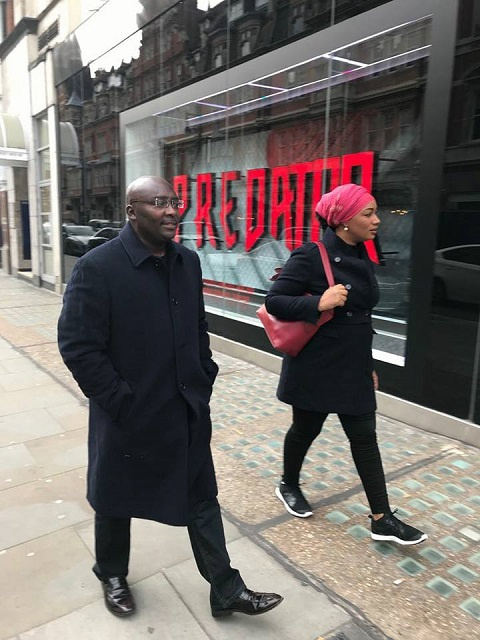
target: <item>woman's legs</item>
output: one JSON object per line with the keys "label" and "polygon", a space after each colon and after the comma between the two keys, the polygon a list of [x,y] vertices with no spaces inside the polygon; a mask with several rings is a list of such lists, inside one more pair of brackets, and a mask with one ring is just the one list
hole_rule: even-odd
{"label": "woman's legs", "polygon": [[372,512],[371,535],[374,540],[392,541],[402,545],[412,545],[417,544],[427,539],[427,535],[418,529],[402,522],[391,511],[389,504],[383,467],[376,436],[376,416],[374,411],[370,413],[356,416],[339,414],[340,421],[349,440],[354,461],[361,480]]}
{"label": "woman's legs", "polygon": [[295,516],[305,518],[313,514],[312,509],[302,492],[299,486],[300,471],[306,454],[313,441],[320,433],[324,422],[328,414],[306,411],[293,407],[293,421],[284,441],[284,471],[282,481],[275,491],[276,495],[282,502],[289,513]]}
{"label": "woman's legs", "polygon": [[366,494],[372,513],[375,517],[380,517],[385,513],[389,513],[390,509],[383,467],[376,436],[376,416],[375,412],[357,415],[338,414],[343,428],[349,440],[352,456]]}
{"label": "woman's legs", "polygon": [[298,486],[300,471],[306,454],[312,443],[322,430],[323,424],[328,414],[303,410],[292,406],[293,417],[292,424],[286,435],[284,445],[284,464],[283,481],[290,486]]}

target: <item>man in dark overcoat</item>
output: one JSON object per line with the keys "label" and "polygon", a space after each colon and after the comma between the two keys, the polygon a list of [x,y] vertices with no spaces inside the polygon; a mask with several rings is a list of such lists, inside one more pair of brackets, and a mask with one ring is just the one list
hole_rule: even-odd
{"label": "man in dark overcoat", "polygon": [[173,241],[179,220],[178,210],[183,205],[168,182],[159,177],[143,176],[131,183],[126,192],[126,211],[128,222],[118,237],[91,251],[78,260],[66,289],[58,327],[59,348],[65,363],[89,401],[89,417],[87,497],[95,512],[95,539],[96,561],[93,570],[102,583],[106,606],[114,615],[127,616],[135,612],[135,603],[127,582],[130,546],[130,521],[132,517],[149,519],[171,525],[187,526],[194,555],[200,574],[211,584],[210,599],[212,614],[217,617],[239,612],[256,615],[270,610],[282,601],[282,596],[248,590],[238,571],[232,568],[226,547],[210,446],[211,430],[209,402],[218,367],[212,359],[204,307],[200,261],[196,253]]}

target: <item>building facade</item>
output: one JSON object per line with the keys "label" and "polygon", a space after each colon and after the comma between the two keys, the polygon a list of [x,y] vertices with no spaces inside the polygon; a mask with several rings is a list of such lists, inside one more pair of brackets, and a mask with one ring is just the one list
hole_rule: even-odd
{"label": "building facade", "polygon": [[4,39],[0,46],[3,87],[3,128],[13,135],[15,128],[7,119],[15,117],[24,141],[22,158],[4,158],[5,177],[0,198],[3,268],[60,291],[79,256],[116,234],[125,221],[123,192],[126,184],[141,174],[161,174],[171,181],[185,203],[177,240],[200,253],[211,332],[265,351],[271,350],[255,315],[273,274],[295,247],[322,234],[314,208],[322,193],[344,182],[356,182],[371,189],[378,201],[381,224],[378,241],[366,247],[375,265],[382,297],[374,315],[374,354],[384,392],[477,424],[480,418],[480,0],[362,0],[234,0],[202,5],[201,0],[125,3],[119,0],[92,3],[48,2],[17,3],[33,13],[15,18],[15,1],[3,5]]}

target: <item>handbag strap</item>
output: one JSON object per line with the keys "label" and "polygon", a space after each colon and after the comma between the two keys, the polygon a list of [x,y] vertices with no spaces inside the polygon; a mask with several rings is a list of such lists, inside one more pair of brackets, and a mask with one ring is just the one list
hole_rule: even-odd
{"label": "handbag strap", "polygon": [[335,282],[330,263],[327,251],[323,243],[321,242],[314,243],[317,245],[319,251],[329,287],[334,286]]}

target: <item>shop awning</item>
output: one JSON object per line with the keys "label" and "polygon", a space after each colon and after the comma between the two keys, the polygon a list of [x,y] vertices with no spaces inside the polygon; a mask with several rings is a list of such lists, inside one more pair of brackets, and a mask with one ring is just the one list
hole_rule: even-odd
{"label": "shop awning", "polygon": [[4,113],[0,113],[0,166],[12,166],[23,167],[27,165],[28,158],[22,126],[18,116]]}

